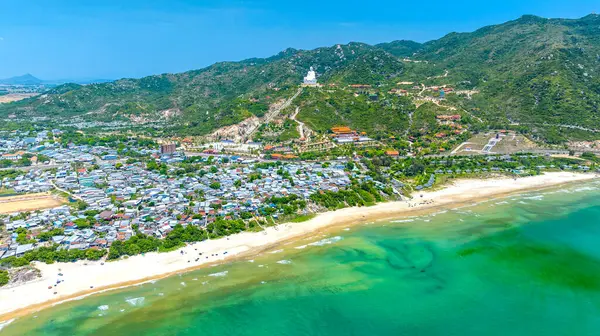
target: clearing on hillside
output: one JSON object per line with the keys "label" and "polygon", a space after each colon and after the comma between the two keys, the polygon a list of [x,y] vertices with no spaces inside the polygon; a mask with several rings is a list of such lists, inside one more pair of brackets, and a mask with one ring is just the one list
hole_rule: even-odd
{"label": "clearing on hillside", "polygon": [[33,94],[27,93],[14,93],[16,94],[12,94],[0,95],[0,103],[8,103],[22,100],[24,99],[33,97],[38,95],[40,94],[34,93]]}
{"label": "clearing on hillside", "polygon": [[531,150],[540,149],[537,145],[522,135],[517,134],[513,132],[508,132],[492,131],[486,133],[478,134],[472,137],[472,138],[456,147],[452,152],[453,155],[464,155],[487,154],[508,154]]}

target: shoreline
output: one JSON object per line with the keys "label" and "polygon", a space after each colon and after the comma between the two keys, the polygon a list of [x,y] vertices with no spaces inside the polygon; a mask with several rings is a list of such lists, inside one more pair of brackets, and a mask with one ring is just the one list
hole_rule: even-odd
{"label": "shoreline", "polygon": [[[540,190],[574,182],[588,181],[597,178],[597,174],[554,172],[542,175],[522,178],[515,180],[511,178],[498,178],[479,180],[457,180],[440,190],[417,193],[413,200],[381,203],[370,207],[354,207],[321,213],[306,222],[281,224],[259,232],[245,232],[215,240],[209,240],[192,244],[176,251],[165,253],[151,253],[135,256],[101,265],[101,262],[81,261],[73,263],[58,263],[49,265],[36,262],[35,267],[39,268],[42,274],[41,279],[11,287],[0,288],[0,322],[12,320],[61,303],[81,299],[87,296],[137,285],[210,266],[258,255],[289,242],[314,235],[327,229],[401,217],[405,215],[412,215],[431,212],[441,208],[456,207],[466,204],[472,204],[488,199],[504,197],[511,194]],[[57,279],[66,280],[49,290],[48,286],[55,284]],[[61,277],[56,275],[63,272]],[[202,259],[196,262],[196,258]]]}

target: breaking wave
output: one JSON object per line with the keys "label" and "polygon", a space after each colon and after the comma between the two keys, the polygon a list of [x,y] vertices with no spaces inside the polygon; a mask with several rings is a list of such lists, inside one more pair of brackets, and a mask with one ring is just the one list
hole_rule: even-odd
{"label": "breaking wave", "polygon": [[544,199],[544,195],[534,195],[536,196],[523,197],[523,199],[528,200],[540,200]]}
{"label": "breaking wave", "polygon": [[308,245],[313,246],[321,246],[325,245],[332,244],[339,241],[343,239],[341,236],[334,236],[336,237],[326,238],[319,241],[308,244]]}
{"label": "breaking wave", "polygon": [[126,299],[125,301],[131,305],[132,306],[140,306],[145,301],[145,297],[137,297],[139,298]]}
{"label": "breaking wave", "polygon": [[10,320],[2,322],[0,322],[0,331],[5,327],[12,323],[15,320],[13,319]]}
{"label": "breaking wave", "polygon": [[410,222],[414,222],[414,219],[405,219],[401,220],[396,220],[390,221],[393,223],[401,223]]}

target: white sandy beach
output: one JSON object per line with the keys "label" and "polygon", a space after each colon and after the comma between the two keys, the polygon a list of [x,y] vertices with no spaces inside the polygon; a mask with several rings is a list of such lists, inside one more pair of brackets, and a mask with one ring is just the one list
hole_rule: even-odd
{"label": "white sandy beach", "polygon": [[[557,172],[537,176],[518,179],[506,178],[480,180],[456,180],[453,185],[439,191],[416,193],[413,200],[409,202],[390,202],[363,208],[349,208],[320,214],[307,222],[281,225],[269,228],[262,232],[246,232],[225,238],[197,243],[170,253],[151,253],[113,262],[108,262],[103,265],[99,262],[60,263],[49,265],[38,263],[34,265],[42,271],[42,279],[14,287],[0,289],[0,321],[7,320],[33,312],[52,304],[95,292],[127,286],[159,278],[228,259],[255,254],[284,241],[308,235],[325,228],[338,225],[346,225],[401,216],[410,212],[441,206],[450,206],[511,193],[548,187],[569,182],[581,181],[593,179],[597,175]],[[47,289],[56,283],[58,278],[65,281],[51,289]]]}

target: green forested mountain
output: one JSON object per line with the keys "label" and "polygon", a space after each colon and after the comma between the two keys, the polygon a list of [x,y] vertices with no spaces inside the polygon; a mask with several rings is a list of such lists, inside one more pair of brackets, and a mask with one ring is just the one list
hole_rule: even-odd
{"label": "green forested mountain", "polygon": [[362,43],[343,45],[306,51],[290,49],[270,58],[218,63],[203,69],[177,74],[165,74],[136,79],[123,79],[109,83],[85,85],[65,84],[50,90],[44,95],[12,104],[0,105],[0,116],[5,117],[12,114],[18,118],[26,118],[32,116],[65,117],[80,116],[103,120],[144,116],[152,120],[165,115],[174,115],[174,122],[186,126],[184,130],[198,134],[206,133],[215,128],[238,122],[254,114],[260,116],[266,112],[268,104],[280,97],[291,96],[311,65],[320,74],[319,81],[344,84],[357,82],[374,83],[398,76],[404,69],[403,63],[392,55],[380,49]]}
{"label": "green forested mountain", "polygon": [[392,42],[377,44],[376,47],[383,49],[398,57],[411,57],[416,52],[420,50],[424,46],[417,42],[406,40],[397,40]]}
{"label": "green forested mountain", "polygon": [[[445,69],[449,71],[448,77],[436,79],[437,83],[450,83],[461,88],[476,88],[482,92],[473,96],[472,100],[465,101],[465,105],[483,118],[490,121],[530,124],[575,125],[589,128],[600,129],[600,112],[598,108],[600,101],[600,15],[590,15],[577,20],[559,19],[545,19],[533,16],[524,16],[520,19],[499,25],[486,27],[471,33],[452,33],[438,40],[424,43],[412,59],[429,61],[429,69],[435,68],[440,75]],[[391,53],[396,53],[393,43],[381,46]],[[397,56],[405,56],[401,49]]]}
{"label": "green forested mountain", "polygon": [[312,129],[316,131],[325,132],[334,125],[346,125],[352,128],[372,134],[377,134],[387,132],[401,132],[409,127],[409,114],[414,111],[414,106],[409,97],[390,96],[380,100],[374,100],[367,95],[361,95],[355,96],[354,93],[341,90],[305,90],[299,98],[297,103],[300,107],[298,118],[302,120]]}
{"label": "green forested mountain", "polygon": [[[304,107],[298,117],[319,131],[335,124],[345,123],[367,130],[385,130],[396,131],[409,127],[408,112],[416,110],[410,101],[386,95],[389,89],[398,88],[397,82],[408,81],[426,87],[438,85],[479,92],[464,98],[448,97],[449,102],[487,123],[498,125],[522,125],[550,140],[564,139],[572,126],[600,130],[600,15],[590,15],[580,19],[545,19],[533,16],[526,16],[500,25],[485,27],[470,33],[451,33],[440,39],[422,44],[410,41],[396,41],[373,46],[357,43],[307,50],[288,49],[270,58],[218,63],[203,69],[177,74],[165,74],[136,79],[124,79],[109,83],[86,85],[67,84],[55,88],[41,96],[14,103],[0,105],[0,117],[27,118],[33,116],[64,117],[80,116],[91,119],[142,118],[153,120],[169,119],[169,125],[178,125],[177,131],[188,134],[205,134],[216,128],[238,122],[252,115],[262,116],[273,101],[292,96],[310,66],[314,67],[324,88],[305,90],[296,104]],[[340,88],[353,84],[371,84],[371,89],[363,97],[328,89],[328,83]],[[381,94],[382,100],[370,101],[365,97],[373,93]]]}

